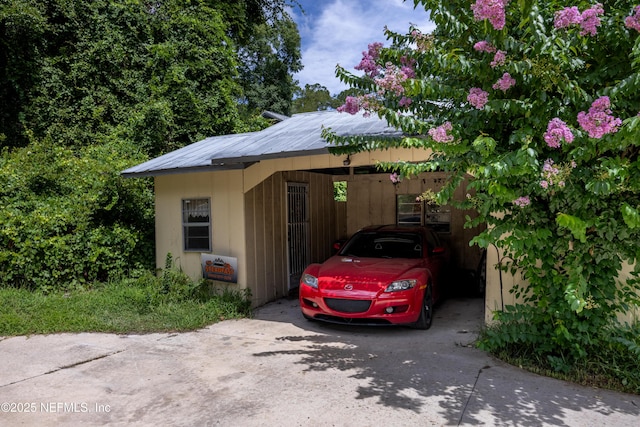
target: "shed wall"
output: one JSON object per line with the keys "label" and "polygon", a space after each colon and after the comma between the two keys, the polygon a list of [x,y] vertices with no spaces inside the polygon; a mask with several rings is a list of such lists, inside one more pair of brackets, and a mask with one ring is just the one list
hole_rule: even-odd
{"label": "shed wall", "polygon": [[331,245],[335,239],[336,217],[336,210],[333,198],[333,182],[331,176],[314,173],[295,171],[275,173],[251,189],[244,196],[246,209],[245,214],[246,241],[247,285],[252,291],[254,305],[260,305],[272,300],[285,296],[289,293],[287,255],[287,210],[286,182],[305,183],[309,185],[310,239],[311,246],[309,262],[322,262],[330,255]]}
{"label": "shed wall", "polygon": [[[346,228],[349,235],[365,226],[377,224],[391,224],[396,223],[396,195],[405,194],[419,195],[430,188],[435,192],[439,191],[444,181],[445,173],[434,172],[422,174],[418,177],[404,180],[395,186],[389,179],[389,174],[359,175],[352,175],[339,178],[347,181],[347,209]],[[450,247],[452,254],[452,267],[460,271],[465,270],[475,270],[480,259],[480,248],[469,246],[470,240],[482,230],[464,228],[466,214],[472,217],[476,214],[471,211],[462,211],[451,207],[451,232],[439,234],[442,240]],[[459,201],[466,197],[465,190],[466,184],[463,184],[456,192],[454,197]]]}
{"label": "shed wall", "polygon": [[238,258],[238,283],[246,283],[245,247],[244,243],[246,239],[243,217],[244,207],[244,200],[242,192],[242,174],[239,170],[225,172],[208,172],[174,175],[155,176],[156,252],[156,265],[160,268],[164,268],[166,256],[170,252],[176,265],[195,279],[202,277],[201,252],[184,252],[182,238],[182,200],[190,198],[210,198],[211,206],[212,254]]}

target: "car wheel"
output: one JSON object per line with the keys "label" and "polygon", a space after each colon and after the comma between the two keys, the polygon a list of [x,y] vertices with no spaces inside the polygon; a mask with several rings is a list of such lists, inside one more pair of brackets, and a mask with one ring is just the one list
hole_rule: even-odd
{"label": "car wheel", "polygon": [[426,288],[422,303],[421,308],[420,314],[418,319],[413,326],[414,328],[419,329],[425,330],[430,328],[432,323],[433,317],[433,303],[432,288],[430,284]]}

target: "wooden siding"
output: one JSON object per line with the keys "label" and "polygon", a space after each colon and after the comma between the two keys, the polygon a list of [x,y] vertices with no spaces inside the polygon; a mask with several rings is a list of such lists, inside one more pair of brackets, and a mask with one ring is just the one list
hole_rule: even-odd
{"label": "wooden siding", "polygon": [[336,239],[335,230],[335,209],[333,197],[333,182],[331,176],[305,172],[292,171],[275,173],[245,193],[245,212],[247,279],[247,286],[252,292],[253,304],[257,306],[278,298],[285,296],[289,293],[288,285],[287,244],[287,221],[286,182],[309,183],[309,195],[311,258],[310,262],[321,262],[331,255],[331,244]]}
{"label": "wooden siding", "polygon": [[[426,173],[417,178],[407,179],[396,185],[392,184],[388,174],[359,175],[341,176],[339,180],[347,180],[347,234],[350,235],[362,227],[375,224],[391,224],[396,223],[396,194],[422,194],[427,188],[437,192],[441,187],[445,177],[444,173]],[[474,216],[471,211],[462,211],[451,208],[451,233],[440,233],[441,238],[452,249],[452,265],[458,269],[475,269],[480,259],[480,250],[476,247],[469,247],[469,241],[481,230],[475,229],[465,229],[464,224],[466,215]],[[463,185],[457,191],[454,197],[458,200],[462,200],[466,196]]]}

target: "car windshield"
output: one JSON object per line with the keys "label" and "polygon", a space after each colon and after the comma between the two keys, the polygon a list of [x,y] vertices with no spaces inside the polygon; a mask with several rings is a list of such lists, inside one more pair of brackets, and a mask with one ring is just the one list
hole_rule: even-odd
{"label": "car windshield", "polygon": [[340,251],[340,255],[345,256],[367,257],[374,258],[420,258],[422,255],[422,248],[421,235],[414,233],[366,232],[362,232],[355,235]]}

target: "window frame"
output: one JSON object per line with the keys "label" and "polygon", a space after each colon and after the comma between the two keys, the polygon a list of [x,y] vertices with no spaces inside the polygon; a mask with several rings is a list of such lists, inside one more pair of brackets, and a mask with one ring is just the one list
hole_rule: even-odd
{"label": "window frame", "polygon": [[[181,199],[181,216],[183,252],[212,252],[212,233],[211,210],[211,197],[194,197],[192,198],[185,198]],[[186,204],[193,202],[201,203],[206,201],[207,221],[188,221],[188,211]],[[194,246],[191,240],[194,239],[205,240],[204,233],[200,236],[194,236],[188,232],[196,228],[206,228],[206,237],[207,243],[206,248],[201,246]],[[204,210],[201,206],[197,206],[193,212]]]}

